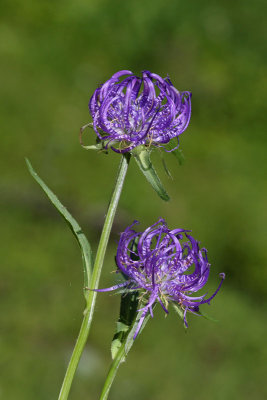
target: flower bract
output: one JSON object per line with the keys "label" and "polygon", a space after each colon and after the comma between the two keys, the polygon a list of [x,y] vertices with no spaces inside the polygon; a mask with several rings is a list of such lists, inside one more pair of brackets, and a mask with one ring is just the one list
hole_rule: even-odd
{"label": "flower bract", "polygon": [[123,70],[116,73],[95,91],[89,102],[89,109],[93,119],[93,127],[100,140],[105,142],[106,148],[111,147],[115,152],[122,153],[128,152],[140,145],[144,145],[148,146],[152,145],[161,146],[168,143],[171,139],[176,138],[186,129],[189,123],[191,112],[191,93],[187,91],[180,93],[173,85],[168,77],[164,79],[158,75],[147,71],[142,71],[142,77],[137,77],[131,71]]}

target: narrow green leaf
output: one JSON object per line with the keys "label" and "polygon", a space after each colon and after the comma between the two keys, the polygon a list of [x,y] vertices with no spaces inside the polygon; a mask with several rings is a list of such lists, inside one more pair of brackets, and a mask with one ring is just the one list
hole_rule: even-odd
{"label": "narrow green leaf", "polygon": [[187,330],[187,328],[184,322],[184,315],[183,311],[177,304],[173,302],[172,305],[174,309],[179,316],[182,320],[183,321],[185,330]]}
{"label": "narrow green leaf", "polygon": [[167,176],[171,179],[173,179],[173,178],[170,171],[164,158],[161,153],[161,159],[163,166],[165,172]]}
{"label": "narrow green leaf", "polygon": [[[86,237],[81,228],[77,222],[59,200],[55,194],[53,193],[39,176],[33,168],[29,160],[26,157],[26,163],[29,171],[32,176],[41,187],[49,199],[58,211],[68,224],[72,232],[77,240],[81,250],[84,270],[84,287],[90,286],[90,279],[92,271],[92,266],[93,264],[91,247]],[[84,293],[86,300],[89,294],[87,290],[84,290]]]}
{"label": "narrow green leaf", "polygon": [[133,154],[136,162],[142,172],[145,176],[146,178],[153,188],[157,193],[163,200],[167,201],[170,199],[168,194],[162,184],[154,168],[150,159],[150,150],[148,149],[144,146],[139,146],[132,150],[132,154]]}
{"label": "narrow green leaf", "polygon": [[219,321],[216,319],[208,315],[202,311],[199,310],[198,314],[208,320],[212,322],[214,322],[218,323]]}
{"label": "narrow green leaf", "polygon": [[175,156],[178,161],[179,165],[183,165],[185,160],[185,158],[181,149],[178,149],[180,148],[174,150],[170,153],[174,155],[172,156]]}
{"label": "narrow green leaf", "polygon": [[185,160],[185,158],[181,149],[179,148],[173,150],[172,149],[176,147],[177,143],[177,138],[173,139],[168,143],[164,146],[166,150],[170,151],[171,149],[173,151],[169,152],[178,160],[179,165],[183,165]]}
{"label": "narrow green leaf", "polygon": [[94,145],[86,145],[82,144],[82,147],[87,150],[95,150],[95,151],[99,150],[99,151],[103,150],[103,145],[102,143],[98,143]]}
{"label": "narrow green leaf", "polygon": [[118,351],[124,341],[133,322],[136,317],[137,313],[138,301],[138,292],[134,291],[126,294],[122,294],[121,298],[120,313],[118,321],[116,325],[116,331],[112,341],[111,347],[111,351],[112,359],[116,357]]}
{"label": "narrow green leaf", "polygon": [[173,303],[172,304],[172,305],[174,309],[181,319],[184,320],[184,314],[182,310],[177,304]]}
{"label": "narrow green leaf", "polygon": [[[126,293],[124,288],[121,296],[120,313],[119,318],[116,325],[116,331],[112,341],[111,347],[111,351],[112,359],[114,360],[121,346],[125,340],[134,321],[137,315],[137,310],[139,301],[138,296],[138,292],[135,290],[129,290],[128,288]],[[137,236],[133,241],[131,247],[131,260],[138,260],[137,254],[138,238]],[[122,274],[125,280],[128,278],[123,274]]]}

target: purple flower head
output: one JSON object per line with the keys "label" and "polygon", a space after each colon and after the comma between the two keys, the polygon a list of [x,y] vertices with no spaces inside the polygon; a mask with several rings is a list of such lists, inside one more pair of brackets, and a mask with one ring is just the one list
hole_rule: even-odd
{"label": "purple flower head", "polygon": [[142,71],[142,77],[137,77],[131,71],[123,70],[114,74],[111,78],[98,88],[95,91],[89,102],[89,109],[93,119],[93,127],[99,139],[105,141],[106,147],[110,146],[115,151],[119,153],[125,153],[140,145],[149,145],[153,144],[158,146],[166,144],[173,138],[178,137],[187,127],[190,119],[191,111],[191,93],[187,91],[180,93],[173,85],[168,77],[164,79],[158,75],[147,71]]}
{"label": "purple flower head", "polygon": [[176,304],[182,312],[185,325],[188,326],[185,314],[189,311],[199,315],[199,307],[201,304],[208,303],[213,299],[219,290],[225,277],[224,273],[220,273],[221,281],[217,289],[212,295],[207,297],[207,293],[197,296],[191,295],[203,288],[208,279],[210,268],[207,257],[207,250],[203,248],[199,249],[199,244],[185,229],[177,229],[169,230],[164,219],[160,219],[155,224],[148,228],[143,232],[136,232],[132,227],[139,222],[136,221],[121,234],[116,257],[117,267],[127,278],[126,282],[101,291],[105,291],[114,290],[120,287],[124,287],[128,290],[142,290],[145,305],[141,310],[143,311],[134,338],[137,336],[145,317],[149,311],[153,318],[153,312],[152,308],[155,302],[159,302],[164,311],[168,314],[168,303]]}

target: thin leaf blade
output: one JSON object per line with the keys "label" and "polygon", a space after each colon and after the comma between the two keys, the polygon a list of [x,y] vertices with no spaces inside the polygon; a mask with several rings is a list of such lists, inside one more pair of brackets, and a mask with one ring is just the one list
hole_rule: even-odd
{"label": "thin leaf blade", "polygon": [[[164,148],[173,155],[177,160],[180,166],[184,164],[185,159],[184,155],[182,151],[179,147],[177,149],[176,139],[172,139],[169,143],[165,144]],[[179,146],[179,141],[178,144]]]}
{"label": "thin leaf blade", "polygon": [[126,294],[122,294],[121,298],[120,313],[119,318],[116,324],[116,331],[112,340],[111,347],[111,351],[112,359],[115,358],[121,346],[125,340],[134,321],[136,317],[139,300],[138,299],[138,291],[133,291],[135,292],[130,292]]}
{"label": "thin leaf blade", "polygon": [[139,146],[131,151],[134,156],[134,158],[138,166],[146,178],[153,188],[161,198],[165,201],[169,201],[171,199],[170,198],[167,192],[163,186],[156,172],[150,159],[150,151],[144,146]]}
{"label": "thin leaf blade", "polygon": [[179,148],[174,150],[170,153],[173,154],[175,156],[178,161],[178,162],[180,166],[184,164],[185,158],[181,149],[180,150]]}
{"label": "thin leaf blade", "polygon": [[[68,224],[78,243],[81,250],[83,263],[84,275],[84,287],[90,286],[90,280],[92,272],[93,262],[91,247],[86,237],[77,221],[75,220],[66,208],[60,201],[58,198],[38,175],[31,165],[30,161],[26,158],[26,162],[29,172],[45,193],[46,195],[57,210],[67,223]],[[86,300],[88,296],[88,291],[85,290],[84,293]]]}

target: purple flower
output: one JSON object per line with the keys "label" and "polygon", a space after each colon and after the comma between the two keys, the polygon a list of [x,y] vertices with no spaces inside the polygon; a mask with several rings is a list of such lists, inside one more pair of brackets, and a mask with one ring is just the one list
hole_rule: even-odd
{"label": "purple flower", "polygon": [[144,70],[141,77],[136,77],[131,71],[123,70],[114,74],[111,78],[98,88],[95,91],[89,102],[89,109],[93,119],[93,127],[99,139],[105,141],[105,147],[110,147],[115,151],[119,153],[125,153],[140,145],[145,145],[149,146],[152,144],[160,146],[168,143],[171,139],[179,136],[187,127],[190,119],[191,111],[191,93],[187,91],[180,93],[173,85],[168,77],[164,79],[158,75]]}
{"label": "purple flower", "polygon": [[142,291],[143,302],[145,301],[144,307],[139,310],[143,311],[134,336],[136,338],[145,317],[149,311],[153,318],[153,312],[152,308],[155,302],[159,302],[164,311],[168,314],[168,304],[172,303],[177,306],[182,310],[185,325],[188,326],[186,315],[188,311],[199,315],[199,307],[201,304],[208,303],[213,299],[219,290],[225,277],[224,273],[220,273],[221,281],[217,289],[211,296],[207,297],[207,293],[197,296],[192,296],[193,293],[199,291],[207,282],[210,270],[210,265],[207,258],[207,250],[203,248],[199,249],[199,243],[185,229],[177,229],[169,230],[164,219],[160,219],[155,224],[148,228],[143,232],[136,232],[132,227],[139,222],[136,221],[121,234],[116,257],[118,269],[128,278],[125,282],[109,288],[100,290],[105,291],[114,290],[125,286],[125,290],[138,290]]}

